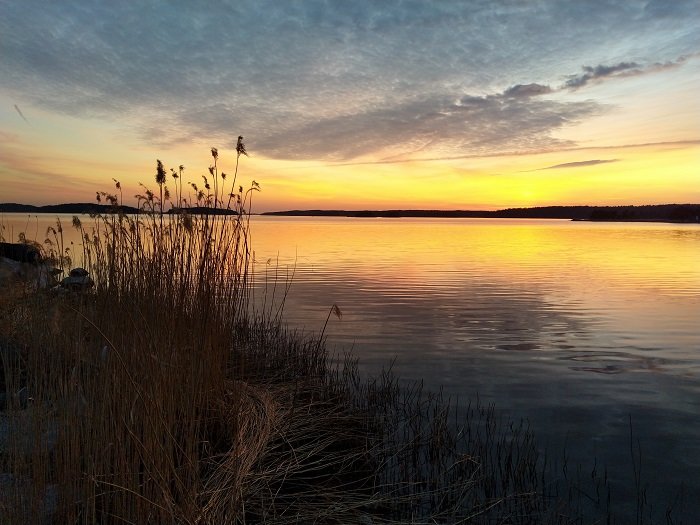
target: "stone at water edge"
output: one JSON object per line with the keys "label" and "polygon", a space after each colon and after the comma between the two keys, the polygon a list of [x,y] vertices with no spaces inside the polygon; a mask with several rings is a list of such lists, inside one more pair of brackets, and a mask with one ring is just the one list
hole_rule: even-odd
{"label": "stone at water edge", "polygon": [[94,282],[87,271],[83,268],[78,267],[71,270],[69,276],[63,279],[61,283],[62,287],[72,291],[86,291],[94,286]]}
{"label": "stone at water edge", "polygon": [[17,282],[25,282],[33,285],[38,289],[45,289],[50,288],[58,284],[55,278],[56,274],[61,272],[47,263],[41,262],[37,264],[18,261],[7,257],[0,257],[0,289]]}

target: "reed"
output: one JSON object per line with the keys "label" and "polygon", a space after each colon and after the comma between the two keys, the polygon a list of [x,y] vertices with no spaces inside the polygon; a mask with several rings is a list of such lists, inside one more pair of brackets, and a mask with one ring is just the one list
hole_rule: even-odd
{"label": "reed", "polygon": [[[255,312],[251,301],[252,255],[250,240],[250,200],[259,187],[255,182],[246,191],[219,171],[219,151],[212,149],[213,164],[202,188],[191,183],[191,197],[185,198],[182,186],[183,167],[171,171],[176,193],[171,201],[165,169],[159,160],[156,171],[157,194],[143,187],[138,199],[142,214],[128,217],[120,212],[122,186],[115,181],[119,194],[97,193],[114,207],[114,213],[95,216],[89,226],[77,218],[72,222],[83,238],[82,254],[68,253],[61,240],[61,224],[52,230],[57,255],[66,266],[77,261],[96,279],[93,292],[80,294],[35,293],[17,286],[0,298],[2,382],[8,403],[0,417],[0,523],[186,523],[585,523],[585,512],[572,510],[576,494],[560,492],[526,425],[500,421],[492,408],[475,404],[459,409],[437,394],[425,393],[419,385],[405,386],[388,372],[370,380],[362,379],[352,359],[337,367],[330,364],[321,335],[311,338],[286,329],[272,308],[264,315]],[[235,173],[241,156],[248,153],[239,137]],[[341,314],[336,305],[328,313]]]}

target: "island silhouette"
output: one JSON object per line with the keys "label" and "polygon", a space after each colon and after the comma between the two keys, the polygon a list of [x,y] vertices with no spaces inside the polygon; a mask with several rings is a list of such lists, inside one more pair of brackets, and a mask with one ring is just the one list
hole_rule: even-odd
{"label": "island silhouette", "polygon": [[[380,218],[400,218],[404,217],[423,218],[512,218],[535,219],[560,219],[598,221],[653,221],[685,223],[700,223],[700,204],[658,204],[654,205],[590,206],[550,206],[519,208],[509,208],[498,210],[449,210],[415,209],[361,210],[324,210],[318,209],[275,211],[259,213],[266,216],[298,216]],[[91,214],[117,212],[132,214],[141,213],[138,208],[130,206],[117,206],[89,203],[73,203],[38,206],[13,203],[0,203],[0,213],[18,213]],[[167,213],[184,212],[195,214],[236,214],[234,210],[203,208],[188,208],[172,209]]]}

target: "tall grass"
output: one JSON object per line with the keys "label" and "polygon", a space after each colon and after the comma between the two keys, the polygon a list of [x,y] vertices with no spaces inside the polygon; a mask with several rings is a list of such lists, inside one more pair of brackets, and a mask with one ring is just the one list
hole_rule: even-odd
{"label": "tall grass", "polygon": [[237,187],[238,161],[247,152],[239,137],[234,178],[220,172],[218,150],[212,149],[213,164],[201,188],[191,183],[187,199],[182,185],[183,167],[171,172],[175,193],[168,191],[166,171],[159,160],[156,169],[157,193],[144,188],[138,197],[142,215],[128,216],[120,213],[122,186],[116,181],[117,194],[97,194],[114,206],[114,213],[95,216],[91,225],[73,220],[83,239],[83,253],[73,256],[96,280],[93,292],[78,294],[31,293],[16,287],[0,298],[0,341],[7,406],[0,418],[0,523],[175,523],[192,524],[255,523],[584,523],[583,513],[572,510],[572,494],[559,496],[527,427],[500,422],[492,409],[474,405],[457,412],[441,397],[403,386],[388,373],[366,382],[350,360],[340,367],[330,366],[322,339],[305,337],[285,329],[276,315],[260,316],[253,311],[251,297],[250,199],[259,186]]}

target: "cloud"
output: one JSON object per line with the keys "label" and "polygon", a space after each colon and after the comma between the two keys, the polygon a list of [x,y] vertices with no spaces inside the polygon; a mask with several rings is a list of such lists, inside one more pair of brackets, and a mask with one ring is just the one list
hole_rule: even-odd
{"label": "cloud", "polygon": [[560,164],[542,168],[536,171],[553,169],[572,168],[584,167],[608,163],[618,162],[619,159],[609,159],[605,160],[596,159],[592,160],[580,161]]}
{"label": "cloud", "polygon": [[635,62],[621,62],[615,65],[607,66],[601,64],[595,67],[587,66],[583,66],[583,74],[575,75],[569,75],[562,89],[576,90],[591,83],[598,83],[609,78],[615,78],[635,76],[653,73],[675,68],[688,61],[691,57],[698,56],[700,53],[692,53],[694,54],[680,56],[679,58],[661,63],[661,61],[646,65],[642,65]]}
{"label": "cloud", "polygon": [[617,56],[629,56],[650,65],[628,61],[589,67],[565,80],[564,92],[623,75],[672,66],[697,48],[694,36],[697,23],[693,0],[680,0],[663,13],[662,23],[642,4],[593,0],[587,3],[458,1],[411,3],[394,0],[379,3],[368,0],[330,3],[314,0],[297,3],[250,0],[223,2],[204,8],[186,3],[137,5],[125,1],[106,4],[79,1],[63,3],[28,0],[4,7],[0,23],[2,49],[0,93],[19,103],[80,118],[102,119],[136,131],[150,145],[169,147],[195,141],[232,146],[239,133],[245,135],[252,153],[277,158],[351,159],[380,151],[388,156],[427,151],[438,156],[572,146],[554,137],[557,130],[605,110],[597,103],[547,99],[562,88],[551,87],[562,72],[575,71],[579,64],[604,63],[614,43]]}
{"label": "cloud", "polygon": [[[507,157],[521,155],[527,155],[533,152],[522,152],[505,150],[488,154],[479,154],[479,153],[456,155],[447,155],[430,157],[412,158],[393,158],[374,161],[353,161],[334,164],[336,166],[354,166],[410,163],[418,160],[421,162],[447,161],[489,157]],[[700,145],[700,140],[689,140],[687,141],[678,141],[662,142],[627,144],[612,144],[604,146],[580,146],[573,143],[569,146],[557,145],[555,149],[559,152],[600,151],[627,149],[633,149],[653,147],[676,148],[685,148],[691,146]],[[554,150],[542,149],[539,153],[552,151]],[[541,168],[537,170],[528,170],[535,171],[548,168]]]}
{"label": "cloud", "polygon": [[563,86],[570,89],[577,89],[586,85],[593,81],[598,81],[605,78],[615,76],[626,76],[632,74],[639,74],[641,71],[639,64],[632,62],[622,62],[611,66],[599,65],[594,67],[586,66],[582,68],[584,73],[580,75],[571,75]]}
{"label": "cloud", "polygon": [[503,95],[509,97],[529,97],[542,95],[552,93],[553,90],[548,86],[534,83],[524,85],[518,84],[506,89]]}
{"label": "cloud", "polygon": [[510,95],[506,92],[486,96],[464,95],[456,101],[450,97],[428,98],[398,105],[379,108],[367,112],[337,116],[307,122],[297,128],[260,138],[257,146],[275,158],[307,159],[322,159],[342,162],[378,151],[405,148],[419,151],[430,146],[432,151],[477,153],[488,154],[506,149],[512,151],[538,151],[549,148],[571,146],[571,142],[555,138],[554,131],[600,111],[600,106],[593,102],[562,102]]}

